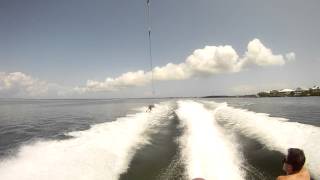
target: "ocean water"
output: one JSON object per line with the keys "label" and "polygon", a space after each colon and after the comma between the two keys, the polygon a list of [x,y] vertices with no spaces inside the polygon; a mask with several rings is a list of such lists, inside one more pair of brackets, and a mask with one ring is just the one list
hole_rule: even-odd
{"label": "ocean water", "polygon": [[[320,97],[294,97],[290,98],[239,98],[191,99],[124,99],[104,100],[90,99],[68,100],[34,100],[4,99],[0,100],[0,180],[7,180],[68,180],[72,179],[85,180],[186,180],[198,177],[208,179],[230,179],[234,180],[247,179],[274,179],[279,175],[283,174],[281,161],[288,148],[293,147],[303,148],[307,158],[307,166],[314,179],[320,179]],[[146,112],[147,104],[155,104],[155,108],[150,112]]]}

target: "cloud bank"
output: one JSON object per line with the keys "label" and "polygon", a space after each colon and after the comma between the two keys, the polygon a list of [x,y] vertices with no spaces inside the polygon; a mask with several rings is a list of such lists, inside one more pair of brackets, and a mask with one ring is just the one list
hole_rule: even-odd
{"label": "cloud bank", "polygon": [[225,73],[236,73],[254,66],[268,67],[267,66],[283,66],[287,61],[291,61],[295,59],[295,54],[291,52],[283,55],[279,54],[274,54],[271,49],[264,46],[259,39],[254,39],[248,43],[247,49],[243,56],[240,57],[238,53],[229,45],[221,46],[207,46],[202,49],[197,49],[190,55],[182,63],[178,64],[169,63],[164,66],[156,66],[152,71],[146,72],[142,70],[131,72],[127,72],[115,78],[108,77],[104,81],[88,80],[84,86],[79,86],[74,88],[58,85],[60,84],[51,83],[35,78],[21,72],[16,72],[10,73],[0,72],[0,97],[29,97],[33,98],[52,97],[65,97],[81,95],[85,93],[118,91],[125,88],[143,86],[151,82],[152,78],[152,72],[155,81],[185,80],[196,77],[202,77]]}
{"label": "cloud bank", "polygon": [[[223,73],[236,73],[252,66],[259,66],[263,67],[270,66],[283,66],[288,61],[295,60],[295,54],[291,52],[284,55],[278,54],[273,54],[272,50],[264,46],[259,39],[254,39],[248,43],[247,50],[241,58],[236,51],[230,45],[220,46],[207,46],[202,49],[197,49],[189,56],[186,59],[183,63],[178,64],[168,63],[167,65],[160,67],[158,66],[153,68],[153,77],[155,81],[183,80],[197,77],[210,76]],[[123,74],[118,77],[112,78],[108,77],[104,81],[88,80],[85,86],[73,88],[75,91],[80,93],[106,91],[115,91],[130,87],[142,86],[151,82],[152,77],[152,73],[140,70],[133,72],[128,72]]]}
{"label": "cloud bank", "polygon": [[52,83],[49,83],[45,81],[34,78],[29,75],[25,74],[21,72],[11,72],[13,73],[0,72],[0,97],[5,98],[22,98],[29,97],[33,98],[50,97],[64,96],[70,94],[71,91],[70,88],[60,86],[60,85]]}

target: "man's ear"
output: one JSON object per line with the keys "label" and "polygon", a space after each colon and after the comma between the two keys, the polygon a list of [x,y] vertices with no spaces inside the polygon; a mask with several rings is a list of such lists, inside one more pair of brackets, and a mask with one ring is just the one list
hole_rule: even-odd
{"label": "man's ear", "polygon": [[290,174],[291,173],[293,172],[293,168],[292,165],[288,164],[287,165],[287,170]]}

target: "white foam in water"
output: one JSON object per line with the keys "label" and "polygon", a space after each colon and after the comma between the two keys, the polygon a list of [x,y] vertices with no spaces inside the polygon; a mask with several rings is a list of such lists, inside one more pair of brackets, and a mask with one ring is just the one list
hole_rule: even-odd
{"label": "white foam in water", "polygon": [[241,166],[241,157],[239,157],[236,147],[233,144],[222,132],[220,128],[216,123],[210,111],[204,108],[202,104],[192,101],[178,101],[179,108],[176,112],[181,122],[181,124],[184,129],[184,135],[180,138],[182,158],[186,166],[188,178],[192,179],[198,177],[208,180],[235,180],[244,179],[243,172],[239,169]]}
{"label": "white foam in water", "polygon": [[92,126],[89,130],[81,131],[70,133],[74,138],[67,140],[38,142],[21,148],[19,152],[15,157],[5,160],[0,163],[0,179],[3,180],[115,180],[119,178],[120,174],[126,171],[133,156],[138,148],[148,143],[148,138],[151,130],[157,131],[158,127],[166,123],[166,119],[172,110],[169,104],[162,104],[157,106],[149,113],[144,112],[147,108],[143,108],[140,113],[130,115],[117,119],[116,121],[104,123]]}
{"label": "white foam in water", "polygon": [[227,104],[221,104],[217,109],[217,103],[211,103],[216,110],[215,115],[216,120],[219,121],[225,122],[228,127],[237,131],[248,137],[253,138],[257,140],[271,150],[275,150],[280,152],[286,154],[288,148],[300,148],[304,150],[307,160],[306,164],[308,168],[313,176],[319,178],[320,176],[320,128],[310,125],[294,122],[290,122],[286,119],[283,118],[271,117],[267,114],[257,113],[246,110],[234,108],[227,106]]}

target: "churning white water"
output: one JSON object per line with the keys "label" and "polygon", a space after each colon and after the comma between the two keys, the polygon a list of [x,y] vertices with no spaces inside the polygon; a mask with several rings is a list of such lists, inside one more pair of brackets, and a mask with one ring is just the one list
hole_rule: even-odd
{"label": "churning white water", "polygon": [[223,132],[221,128],[217,124],[210,111],[204,108],[202,104],[192,101],[178,101],[178,108],[176,112],[180,120],[180,124],[184,130],[183,136],[180,138],[180,142],[182,159],[186,165],[187,175],[189,179],[200,177],[209,180],[228,180],[226,179],[235,180],[244,179],[244,175],[240,168],[241,164],[241,157],[240,157],[234,142],[230,141]]}
{"label": "churning white water", "polygon": [[172,108],[170,104],[161,104],[156,106],[150,113],[143,112],[147,109],[143,107],[139,113],[128,115],[125,117],[119,118],[115,121],[94,125],[88,130],[68,133],[75,138],[67,140],[38,142],[33,144],[22,147],[19,151],[17,155],[9,159],[0,161],[0,179],[3,180],[91,180],[115,180],[119,178],[120,174],[126,172],[129,165],[130,161],[137,150],[148,142],[149,135],[157,131],[158,127],[166,123],[165,119],[170,115]]}
{"label": "churning white water", "polygon": [[294,122],[290,122],[286,119],[283,118],[271,117],[267,114],[257,113],[247,110],[230,107],[225,103],[219,103],[221,104],[207,102],[206,104],[211,104],[212,109],[216,110],[214,114],[215,120],[225,123],[225,126],[246,136],[255,139],[266,146],[269,150],[276,150],[286,155],[288,148],[300,148],[304,150],[307,160],[306,164],[311,173],[315,177],[320,177],[320,128],[310,125]]}
{"label": "churning white water", "polygon": [[[237,142],[228,133],[239,133],[258,141],[269,149],[278,151],[285,154],[288,148],[293,147],[302,148],[306,154],[308,167],[315,178],[320,177],[320,128],[313,126],[295,122],[291,122],[284,118],[271,117],[267,114],[257,113],[242,109],[230,107],[225,103],[203,102],[190,101],[178,101],[178,107],[176,111],[183,133],[178,142],[181,150],[181,156],[178,163],[172,162],[179,165],[181,160],[186,169],[187,179],[199,177],[209,180],[230,179],[235,180],[245,179],[245,174],[241,169],[244,163]],[[140,109],[137,113],[128,115],[111,122],[94,125],[89,130],[72,132],[67,134],[75,138],[64,140],[39,141],[22,147],[15,156],[0,161],[0,180],[69,180],[73,179],[86,180],[114,180],[119,179],[120,175],[126,172],[136,151],[148,143],[152,133],[156,133],[160,130],[160,126],[167,126],[175,104],[167,103],[157,104],[150,114],[145,112],[146,107]]]}

